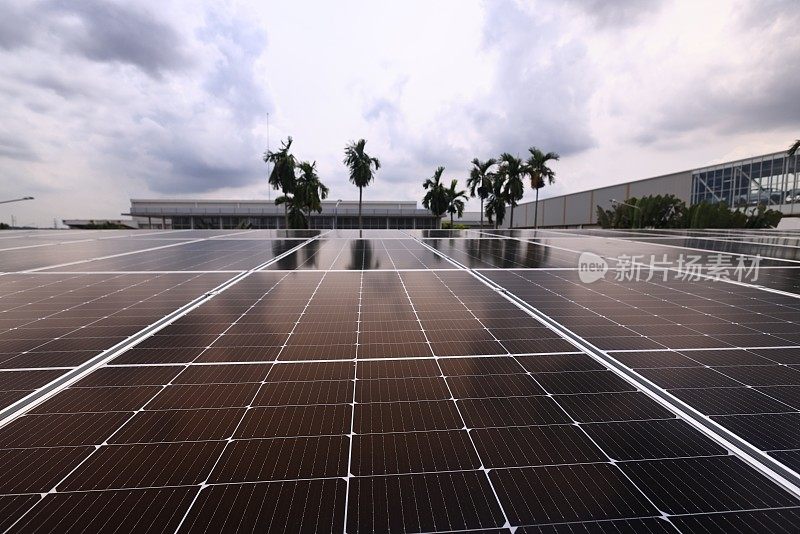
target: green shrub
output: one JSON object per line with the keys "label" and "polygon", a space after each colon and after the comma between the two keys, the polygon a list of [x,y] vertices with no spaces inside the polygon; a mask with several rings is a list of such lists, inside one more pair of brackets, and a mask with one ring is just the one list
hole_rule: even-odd
{"label": "green shrub", "polygon": [[458,223],[454,223],[451,227],[451,225],[450,221],[442,221],[441,229],[445,229],[462,230],[469,228],[466,225]]}
{"label": "green shrub", "polygon": [[654,228],[773,228],[777,226],[782,216],[781,212],[769,209],[763,204],[751,209],[749,213],[745,210],[732,210],[725,202],[711,203],[704,201],[687,207],[684,202],[673,195],[651,195],[640,198],[632,197],[624,203],[617,204],[611,209],[605,210],[597,205],[597,222],[601,227],[619,229]]}

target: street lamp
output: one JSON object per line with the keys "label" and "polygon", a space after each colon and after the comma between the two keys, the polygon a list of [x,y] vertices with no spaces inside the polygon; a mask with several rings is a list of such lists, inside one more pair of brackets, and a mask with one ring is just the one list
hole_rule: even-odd
{"label": "street lamp", "polygon": [[630,207],[636,209],[641,209],[640,207],[633,204],[627,204],[629,203],[619,201],[615,199],[610,199],[612,206],[618,205],[622,205]]}
{"label": "street lamp", "polygon": [[0,205],[1,204],[16,202],[30,200],[32,200],[35,198],[31,196],[26,196],[20,198],[0,201]]}

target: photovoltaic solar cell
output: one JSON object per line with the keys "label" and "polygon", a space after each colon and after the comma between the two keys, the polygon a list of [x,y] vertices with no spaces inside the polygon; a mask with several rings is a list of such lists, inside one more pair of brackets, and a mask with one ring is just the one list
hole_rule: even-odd
{"label": "photovoltaic solar cell", "polygon": [[[151,532],[269,531],[430,532],[557,532],[796,531],[800,500],[684,416],[655,400],[643,383],[652,384],[792,469],[800,466],[800,336],[796,332],[800,300],[755,287],[703,281],[616,281],[610,276],[591,285],[578,280],[576,249],[609,251],[719,248],[712,239],[588,232],[367,232],[364,239],[349,231],[283,237],[278,232],[187,232],[173,238],[169,232],[146,239],[126,234],[116,246],[91,242],[46,245],[50,252],[27,258],[0,280],[0,399],[7,403],[44,388],[58,377],[236,275],[237,281],[109,361],[15,415],[0,428],[0,528],[14,532],[112,529]],[[567,333],[629,369],[637,380],[626,379],[569,338]],[[514,299],[533,307],[554,322],[545,325]],[[735,252],[776,249],[740,242]],[[793,280],[794,270],[782,267],[773,280]],[[757,237],[742,234],[719,237],[749,242]],[[27,264],[43,270],[18,274]]]}

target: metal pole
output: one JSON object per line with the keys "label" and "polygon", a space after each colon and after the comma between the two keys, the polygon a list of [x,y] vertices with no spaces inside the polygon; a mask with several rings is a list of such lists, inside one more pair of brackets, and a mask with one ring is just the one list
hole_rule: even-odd
{"label": "metal pole", "polygon": [[0,205],[1,204],[16,202],[30,200],[34,200],[34,197],[30,196],[25,196],[27,197],[15,198],[17,199],[4,200],[0,201]]}
{"label": "metal pole", "polygon": [[[267,113],[267,151],[269,154],[270,148],[270,132],[269,113]],[[268,183],[268,200],[271,201],[271,187]],[[268,179],[270,175],[270,164],[268,159],[267,163]]]}
{"label": "metal pole", "polygon": [[635,205],[626,203],[627,202],[622,202],[615,199],[610,199],[610,203],[617,205],[623,205],[636,209],[641,209],[641,208]]}

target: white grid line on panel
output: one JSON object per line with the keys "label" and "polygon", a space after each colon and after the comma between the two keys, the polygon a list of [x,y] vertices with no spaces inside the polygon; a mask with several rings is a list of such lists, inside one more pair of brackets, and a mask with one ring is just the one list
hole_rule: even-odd
{"label": "white grid line on panel", "polygon": [[[620,366],[628,371],[624,372],[606,362],[599,354],[603,354],[618,365],[622,365],[609,355],[561,325],[558,326],[565,332],[569,332],[572,336],[567,336],[546,322],[539,321],[580,348],[579,343],[587,347],[593,347],[597,354],[590,350],[585,351],[591,356],[622,378],[632,384],[662,405],[688,422],[693,426],[739,457],[752,467],[795,496],[800,495],[800,489],[789,479],[785,478],[784,474],[798,476],[793,471],[780,462],[768,456],[750,443],[706,417],[702,421],[696,417],[703,418],[702,414],[667,391],[651,382],[626,366]],[[498,289],[503,296],[537,319],[539,316],[519,303],[526,301],[514,295],[517,300],[511,297],[512,293],[470,269],[460,266],[464,270],[470,273],[489,287]],[[732,442],[722,434],[735,436],[745,448]],[[783,473],[774,470],[774,468],[782,469]],[[641,383],[645,383],[648,387],[641,387]],[[652,394],[655,390],[662,395]],[[559,324],[554,320],[550,319],[555,324]],[[694,417],[688,414],[695,413]]]}
{"label": "white grid line on panel", "polygon": [[489,477],[489,470],[485,468],[485,465],[481,457],[480,452],[475,443],[468,426],[449,384],[447,383],[444,371],[439,362],[438,357],[433,350],[431,343],[425,331],[424,326],[417,312],[402,276],[398,273],[402,286],[414,314],[418,322],[427,344],[435,360],[450,395],[450,400],[453,404],[463,426],[463,430],[466,431],[473,449],[477,457],[481,462],[480,468],[484,474],[505,521],[504,528],[509,528],[513,533],[517,527],[512,527],[508,515],[496,489],[493,483]]}

